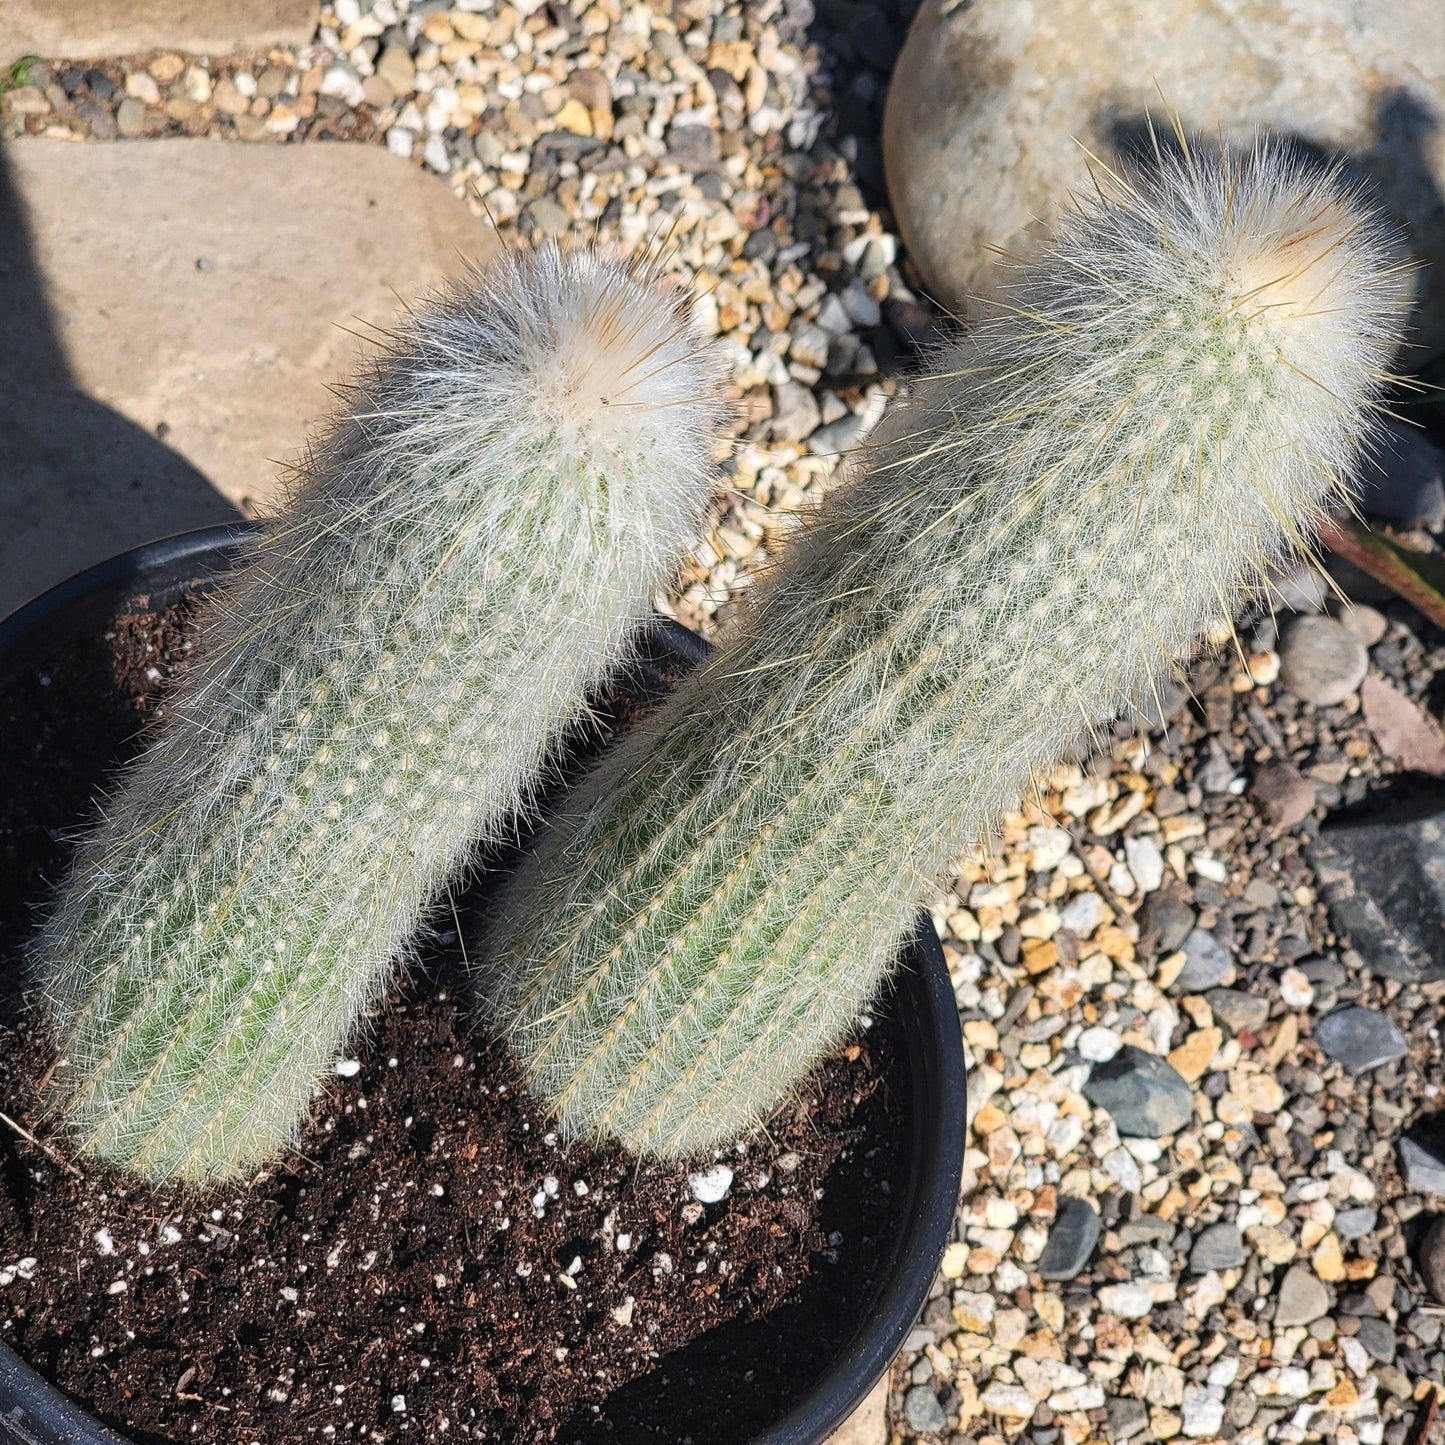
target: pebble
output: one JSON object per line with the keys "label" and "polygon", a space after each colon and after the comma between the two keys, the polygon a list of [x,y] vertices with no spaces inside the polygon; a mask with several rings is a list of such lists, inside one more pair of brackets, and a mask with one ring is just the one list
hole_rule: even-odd
{"label": "pebble", "polygon": [[1205,997],[1215,1018],[1228,1029],[1236,1033],[1246,1029],[1257,1032],[1265,1023],[1269,1015],[1269,1002],[1265,999],[1236,989],[1214,988],[1205,992]]}
{"label": "pebble", "polygon": [[801,442],[811,435],[821,422],[821,412],[817,401],[810,389],[796,382],[788,382],[774,388],[774,402],[772,424],[772,435],[777,440],[787,442]]}
{"label": "pebble", "polygon": [[1367,725],[1382,753],[1397,762],[1405,770],[1429,774],[1438,777],[1445,774],[1445,737],[1440,726],[1427,711],[1397,688],[1372,673],[1361,686],[1361,707]]}
{"label": "pebble", "polygon": [[1388,622],[1385,616],[1375,608],[1364,604],[1355,603],[1341,607],[1337,617],[1342,625],[1366,647],[1370,648],[1382,640],[1388,628]]}
{"label": "pebble", "polygon": [[1435,1218],[1422,1239],[1417,1260],[1421,1277],[1436,1300],[1445,1305],[1445,1215],[1440,1215]]}
{"label": "pebble", "polygon": [[1313,1003],[1315,995],[1313,986],[1308,976],[1299,968],[1287,968],[1280,974],[1279,987],[1280,998],[1291,1009],[1306,1009]]}
{"label": "pebble", "polygon": [[1328,1056],[1338,1061],[1353,1075],[1357,1076],[1408,1054],[1407,1041],[1392,1020],[1376,1010],[1359,1006],[1350,1006],[1329,1014],[1314,1025],[1314,1040]]}
{"label": "pebble", "polygon": [[1306,1265],[1295,1265],[1287,1271],[1279,1289],[1273,1321],[1276,1328],[1307,1325],[1327,1314],[1330,1308],[1330,1294],[1328,1288]]}
{"label": "pebble", "polygon": [[415,68],[411,55],[404,45],[392,44],[383,49],[375,64],[375,73],[397,97],[402,97],[412,94],[415,88]]}
{"label": "pebble", "polygon": [[1196,913],[1176,889],[1166,888],[1151,894],[1140,911],[1141,927],[1154,935],[1161,954],[1171,954],[1184,944],[1194,928],[1196,920]]}
{"label": "pebble", "polygon": [[1065,1281],[1074,1279],[1088,1263],[1100,1236],[1101,1220],[1093,1205],[1083,1198],[1064,1197],[1050,1229],[1046,1245],[1036,1264],[1037,1271],[1044,1280]]}
{"label": "pebble", "polygon": [[1217,737],[1209,736],[1206,746],[1206,759],[1197,774],[1199,786],[1207,794],[1217,795],[1232,792],[1236,777],[1234,766],[1229,754],[1224,748]]}
{"label": "pebble", "polygon": [[1377,1362],[1384,1364],[1393,1363],[1397,1350],[1397,1339],[1394,1331],[1384,1320],[1370,1317],[1361,1317],[1358,1322],[1358,1328],[1354,1337]]}
{"label": "pebble", "polygon": [[1154,1308],[1153,1293],[1147,1285],[1135,1281],[1104,1286],[1098,1292],[1098,1301],[1102,1310],[1121,1319],[1142,1319],[1148,1316]]}
{"label": "pebble", "polygon": [[1122,1442],[1131,1439],[1149,1427],[1148,1409],[1142,1400],[1127,1396],[1111,1396],[1106,1401],[1105,1409],[1107,1421],[1108,1439],[1112,1442]]}
{"label": "pebble", "polygon": [[905,1418],[910,1428],[919,1433],[929,1433],[941,1431],[948,1427],[948,1419],[934,1391],[928,1385],[915,1385],[908,1390],[905,1396],[904,1407]]}
{"label": "pebble", "polygon": [[1225,1404],[1218,1391],[1190,1383],[1184,1387],[1181,1405],[1182,1433],[1187,1437],[1196,1438],[1217,1436],[1224,1422]]}
{"label": "pebble", "polygon": [[129,97],[121,101],[117,109],[115,121],[118,134],[124,138],[136,138],[143,134],[145,124],[146,108],[139,100]]}
{"label": "pebble", "polygon": [[689,1189],[693,1199],[704,1204],[716,1204],[726,1197],[732,1185],[734,1177],[733,1169],[724,1164],[717,1164],[706,1169],[690,1174],[688,1179]]}
{"label": "pebble", "polygon": [[1081,1091],[1090,1102],[1108,1111],[1120,1136],[1156,1138],[1177,1133],[1193,1115],[1193,1093],[1186,1081],[1167,1062],[1132,1045],[1125,1045],[1113,1059],[1094,1066]]}
{"label": "pebble", "polygon": [[1006,1419],[1027,1420],[1033,1417],[1036,1407],[1033,1396],[1021,1386],[995,1382],[979,1395],[979,1402],[985,1410]]}
{"label": "pebble", "polygon": [[1186,956],[1184,965],[1174,982],[1174,989],[1182,993],[1201,993],[1230,980],[1233,974],[1233,967],[1229,954],[1212,933],[1202,928],[1194,928],[1183,941],[1183,950]]}
{"label": "pebble", "polygon": [[1264,765],[1257,770],[1249,790],[1250,795],[1264,817],[1272,826],[1283,829],[1294,828],[1311,815],[1316,803],[1316,791],[1313,783],[1288,762],[1273,762]]}
{"label": "pebble", "polygon": [[1093,1063],[1106,1062],[1114,1057],[1122,1046],[1122,1042],[1115,1030],[1104,1026],[1093,1026],[1084,1030],[1079,1036],[1076,1046],[1081,1058]]}
{"label": "pebble", "polygon": [[1189,1255],[1189,1267],[1196,1275],[1243,1266],[1247,1260],[1242,1238],[1238,1227],[1232,1223],[1222,1222],[1206,1227],[1196,1238]]}
{"label": "pebble", "polygon": [[1334,1218],[1334,1230],[1341,1239],[1346,1241],[1366,1237],[1374,1231],[1378,1220],[1378,1212],[1367,1205],[1339,1211]]}
{"label": "pebble", "polygon": [[1301,700],[1319,707],[1338,705],[1359,688],[1368,671],[1369,655],[1364,645],[1337,620],[1326,616],[1304,616],[1294,619],[1285,633],[1280,649],[1281,680],[1286,688]]}
{"label": "pebble", "polygon": [[1156,843],[1148,836],[1126,838],[1124,846],[1128,868],[1136,883],[1141,894],[1150,894],[1161,886],[1164,876],[1164,859]]}
{"label": "pebble", "polygon": [[1060,912],[1060,925],[1080,938],[1089,938],[1102,921],[1106,906],[1101,896],[1095,891],[1089,890],[1074,895]]}
{"label": "pebble", "polygon": [[[1440,942],[1445,926],[1445,864],[1445,809],[1422,812],[1394,807],[1387,797],[1377,809],[1328,824],[1308,851],[1333,918],[1375,972],[1406,982],[1427,983],[1445,979],[1445,949]],[[1401,879],[1417,879],[1420,886],[1400,887]]]}

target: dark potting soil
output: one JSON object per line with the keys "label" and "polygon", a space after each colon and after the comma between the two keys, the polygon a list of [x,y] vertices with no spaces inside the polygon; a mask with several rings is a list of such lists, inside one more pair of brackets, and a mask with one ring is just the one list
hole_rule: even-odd
{"label": "dark potting soil", "polygon": [[[22,948],[91,803],[102,761],[134,752],[141,722],[163,707],[166,681],[189,655],[188,605],[157,613],[140,604],[103,635],[0,681],[0,1101],[0,1123],[0,1339],[137,1443],[470,1439],[528,1442],[740,1442],[781,1411],[826,1361],[859,1309],[890,1228],[889,1189],[901,1184],[899,1098],[883,1084],[897,1045],[885,1019],[830,1061],[763,1132],[724,1158],[733,1182],[719,1203],[697,1201],[688,1170],[562,1146],[522,1091],[509,1056],[470,1019],[455,940],[443,932],[408,980],[400,980],[316,1106],[297,1153],[241,1190],[208,1195],[153,1189],[73,1159],[63,1139],[48,1137],[42,1091],[55,1046],[23,992]],[[779,1324],[761,1355],[741,1323],[772,1310]],[[634,694],[616,688],[598,712],[615,723],[637,711]]]}

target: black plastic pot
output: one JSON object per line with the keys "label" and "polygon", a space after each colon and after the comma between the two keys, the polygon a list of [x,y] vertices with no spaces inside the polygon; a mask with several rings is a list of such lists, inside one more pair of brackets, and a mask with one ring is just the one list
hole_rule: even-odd
{"label": "black plastic pot", "polygon": [[[558,1441],[605,1439],[620,1445],[675,1445],[677,1390],[699,1398],[699,1418],[687,1433],[699,1445],[743,1445],[716,1407],[720,1401],[765,1397],[773,1422],[750,1437],[751,1445],[821,1445],[858,1405],[898,1352],[924,1302],[953,1224],[964,1142],[966,1080],[956,1006],[941,949],[926,919],[880,1005],[899,1029],[903,1061],[888,1084],[903,1096],[905,1168],[885,1251],[859,1279],[851,1317],[836,1321],[831,1338],[811,1327],[798,1339],[805,1300],[790,1301],[763,1319],[725,1325],[665,1359],[658,1368],[617,1391],[604,1406],[602,1417],[564,1427]],[[0,623],[0,683],[40,664],[61,642],[100,636],[110,621],[144,595],[153,609],[168,607],[197,581],[223,572],[248,524],[240,523],[187,533],[127,552],[64,582]],[[124,1441],[0,1344],[0,1441],[24,1445],[127,1445]],[[674,672],[700,660],[707,644],[675,623],[658,621],[642,645],[640,663],[644,673],[666,662]],[[672,1394],[668,1438],[647,1425],[651,1402]]]}

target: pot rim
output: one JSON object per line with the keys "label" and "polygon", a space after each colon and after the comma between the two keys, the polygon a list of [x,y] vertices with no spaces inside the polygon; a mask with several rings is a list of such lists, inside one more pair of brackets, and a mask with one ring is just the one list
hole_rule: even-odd
{"label": "pot rim", "polygon": [[[794,1406],[748,1445],[821,1445],[851,1415],[892,1363],[926,1301],[953,1223],[961,1177],[966,1125],[965,1067],[956,1004],[942,948],[926,914],[899,970],[913,974],[914,987],[901,986],[893,1002],[899,1013],[909,1015],[920,1045],[907,1059],[911,1087],[909,1175],[902,1193],[910,1209],[877,1271],[873,1297],[851,1335]],[[0,621],[0,655],[87,596],[230,551],[260,530],[257,522],[242,520],[184,532],[138,546],[70,576]],[[131,1445],[40,1374],[0,1341],[0,1439],[23,1445]],[[695,663],[711,650],[702,638],[671,619],[658,617],[652,626],[666,646]]]}

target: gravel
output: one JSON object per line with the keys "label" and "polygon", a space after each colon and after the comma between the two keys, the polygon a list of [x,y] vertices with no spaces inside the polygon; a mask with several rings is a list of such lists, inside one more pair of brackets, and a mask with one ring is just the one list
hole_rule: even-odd
{"label": "gravel", "polygon": [[1196,1274],[1242,1267],[1246,1263],[1247,1256],[1239,1229],[1233,1223],[1218,1223],[1203,1230],[1195,1241],[1189,1255],[1189,1269]]}
{"label": "gravel", "polygon": [[1230,980],[1233,974],[1233,968],[1228,952],[1219,942],[1215,935],[1203,929],[1194,928],[1183,941],[1184,964],[1174,981],[1174,988],[1181,993],[1199,993]]}
{"label": "gravel", "polygon": [[[1445,659],[1443,638],[1406,607],[1365,589],[1342,610],[1318,570],[1299,566],[1277,585],[1284,639],[1264,611],[1241,622],[1249,665],[1225,648],[1197,661],[1156,719],[1117,725],[1094,757],[1059,767],[929,901],[949,963],[969,1062],[971,1127],[955,1234],[919,1326],[892,1371],[888,1415],[894,1440],[1084,1445],[1091,1440],[1230,1438],[1252,1445],[1405,1445],[1419,1403],[1445,1374],[1445,1230],[1430,1222],[1445,1200],[1445,1156],[1421,1121],[1440,1111],[1444,971],[1423,942],[1385,946],[1402,901],[1391,885],[1425,848],[1428,819],[1403,848],[1356,828],[1353,848],[1332,848],[1316,820],[1361,804],[1402,767],[1358,704],[1366,671],[1428,714]],[[721,349],[737,406],[711,531],[670,588],[666,605],[683,623],[714,636],[839,469],[835,454],[864,441],[912,360],[940,331],[883,207],[877,124],[888,71],[912,6],[814,0],[464,7],[394,0],[336,0],[307,47],[236,57],[46,58],[0,100],[0,134],[210,134],[258,145],[344,141],[385,147],[439,174],[513,245],[550,235],[648,250],[697,289],[696,316]],[[1356,1074],[1329,1049],[1332,1017],[1354,1008],[1384,1018],[1406,1047]],[[1351,869],[1368,884],[1368,905],[1340,894]],[[26,1261],[0,1261],[0,1287],[23,1274]],[[1429,923],[1417,898],[1407,924]]]}
{"label": "gravel", "polygon": [[1152,1139],[1178,1132],[1193,1114],[1193,1095],[1184,1079],[1169,1063],[1133,1045],[1127,1045],[1109,1061],[1096,1065],[1081,1091],[1091,1103],[1108,1111],[1119,1135]]}
{"label": "gravel", "polygon": [[1067,1281],[1076,1278],[1088,1262],[1097,1244],[1101,1229],[1100,1217],[1092,1204],[1086,1199],[1066,1198],[1061,1200],[1044,1249],[1038,1260],[1037,1269],[1041,1279],[1052,1281]]}
{"label": "gravel", "polygon": [[1329,1289],[1307,1265],[1297,1265],[1289,1269],[1281,1283],[1275,1306],[1274,1323],[1277,1328],[1306,1325],[1325,1316],[1330,1309],[1331,1299]]}
{"label": "gravel", "polygon": [[1408,1054],[1408,1044],[1403,1034],[1391,1019],[1378,1011],[1356,1005],[1344,1008],[1321,1019],[1315,1028],[1315,1040],[1326,1054],[1339,1062],[1353,1075],[1359,1075]]}
{"label": "gravel", "polygon": [[1297,618],[1286,631],[1280,651],[1280,680],[1286,688],[1301,700],[1320,708],[1340,704],[1359,687],[1367,672],[1369,656],[1366,647],[1336,619],[1321,615]]}

